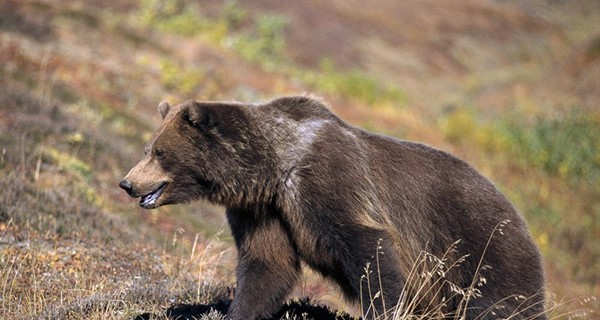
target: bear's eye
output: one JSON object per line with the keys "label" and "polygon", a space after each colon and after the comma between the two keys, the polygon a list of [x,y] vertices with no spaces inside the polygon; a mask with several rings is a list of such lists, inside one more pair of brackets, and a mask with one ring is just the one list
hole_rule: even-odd
{"label": "bear's eye", "polygon": [[154,152],[155,156],[158,157],[162,157],[164,155],[164,151],[160,149],[156,149]]}

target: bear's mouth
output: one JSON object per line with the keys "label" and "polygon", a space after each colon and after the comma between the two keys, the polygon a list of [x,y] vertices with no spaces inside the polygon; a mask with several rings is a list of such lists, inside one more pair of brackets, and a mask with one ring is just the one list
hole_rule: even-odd
{"label": "bear's mouth", "polygon": [[165,189],[167,182],[163,182],[153,191],[145,195],[141,196],[140,202],[139,205],[144,208],[149,209],[154,208],[157,200],[159,199]]}

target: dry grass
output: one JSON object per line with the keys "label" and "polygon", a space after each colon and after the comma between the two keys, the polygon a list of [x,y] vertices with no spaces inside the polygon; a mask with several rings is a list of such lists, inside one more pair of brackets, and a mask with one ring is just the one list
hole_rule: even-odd
{"label": "dry grass", "polygon": [[[362,313],[362,318],[369,319],[389,319],[398,320],[421,319],[449,319],[460,320],[467,319],[469,307],[475,300],[482,297],[481,288],[487,285],[485,270],[493,267],[483,264],[484,257],[491,241],[503,241],[498,236],[503,234],[503,228],[511,221],[507,220],[499,223],[488,238],[488,243],[477,265],[477,270],[468,286],[462,287],[448,280],[447,275],[457,269],[468,259],[469,255],[457,257],[457,250],[460,240],[452,244],[440,258],[428,252],[421,252],[414,263],[406,280],[405,289],[397,301],[386,301],[383,292],[378,263],[372,267],[367,263],[361,285],[366,281],[366,286],[360,289],[369,292],[370,297],[369,301],[360,300],[361,310],[367,310]],[[597,307],[596,297],[590,296],[558,301],[551,295],[546,297],[546,302],[543,313],[531,315],[526,315],[529,309],[537,307],[540,302],[534,302],[536,295],[526,297],[515,293],[496,302],[486,310],[482,311],[475,319],[498,318],[497,312],[506,313],[506,301],[513,305],[515,300],[519,303],[514,310],[509,310],[510,315],[501,319],[537,319],[541,316],[545,316],[549,319],[585,319],[595,316],[594,312]],[[438,296],[444,288],[449,288],[450,296],[443,296],[441,301],[437,302],[428,299],[433,295]],[[368,276],[374,272],[378,275],[378,283],[370,283],[372,276]],[[376,307],[380,301],[383,308],[383,313],[378,313]],[[378,261],[378,257],[382,254],[380,245],[378,245],[376,256]],[[447,311],[450,303],[456,306],[456,310]],[[375,294],[371,294],[374,290],[380,289]]]}
{"label": "dry grass", "polygon": [[[0,278],[4,284],[2,290],[4,294],[2,316],[6,319],[29,319],[33,318],[54,319],[121,319],[130,318],[146,312],[162,314],[162,309],[175,303],[209,303],[221,295],[218,287],[196,282],[188,276],[171,274],[160,269],[171,267],[160,264],[165,255],[148,257],[138,253],[130,257],[137,259],[131,264],[143,260],[152,265],[137,270],[127,264],[126,258],[119,256],[127,252],[120,250],[110,257],[98,256],[80,249],[86,260],[108,261],[106,266],[100,269],[84,264],[86,270],[77,270],[74,261],[66,271],[53,267],[56,263],[48,262],[44,251],[38,251],[34,248],[27,253],[11,251],[3,252],[12,256],[11,260],[7,261]],[[118,257],[120,266],[111,266],[109,262]],[[22,271],[30,269],[41,272],[38,274],[29,274]],[[63,255],[59,260],[67,260]],[[68,279],[68,287],[64,281]],[[28,288],[21,292],[20,288]]]}

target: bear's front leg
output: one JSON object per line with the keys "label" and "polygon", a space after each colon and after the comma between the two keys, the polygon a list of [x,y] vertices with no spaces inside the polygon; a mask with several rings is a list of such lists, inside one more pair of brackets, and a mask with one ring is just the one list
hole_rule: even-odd
{"label": "bear's front leg", "polygon": [[228,312],[228,318],[236,320],[246,319],[251,320],[271,317],[282,305],[283,301],[293,288],[300,275],[300,260],[295,250],[290,236],[273,210],[258,213],[241,210],[227,209],[227,217],[238,249],[237,284],[234,298]]}

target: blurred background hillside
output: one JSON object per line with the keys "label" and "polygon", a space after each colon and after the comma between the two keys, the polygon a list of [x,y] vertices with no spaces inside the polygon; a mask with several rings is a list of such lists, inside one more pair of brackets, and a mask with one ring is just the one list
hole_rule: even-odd
{"label": "blurred background hillside", "polygon": [[[584,317],[600,320],[598,302],[588,301],[590,296],[600,297],[600,2],[595,0],[453,1],[415,0],[331,0],[281,1],[273,0],[199,1],[173,0],[108,1],[0,0],[0,319],[28,319],[34,317],[120,319],[141,312],[152,312],[174,303],[206,301],[206,292],[232,284],[235,255],[221,208],[201,203],[145,211],[116,186],[118,182],[143,155],[143,144],[160,122],[155,106],[165,98],[176,104],[186,99],[260,101],[285,94],[312,93],[323,97],[337,114],[354,125],[403,139],[419,141],[458,155],[495,182],[525,216],[545,259],[549,290],[557,301],[575,299],[597,312]],[[336,292],[309,274],[296,295],[310,295],[337,308],[344,308]],[[566,306],[560,312],[581,308]]]}

